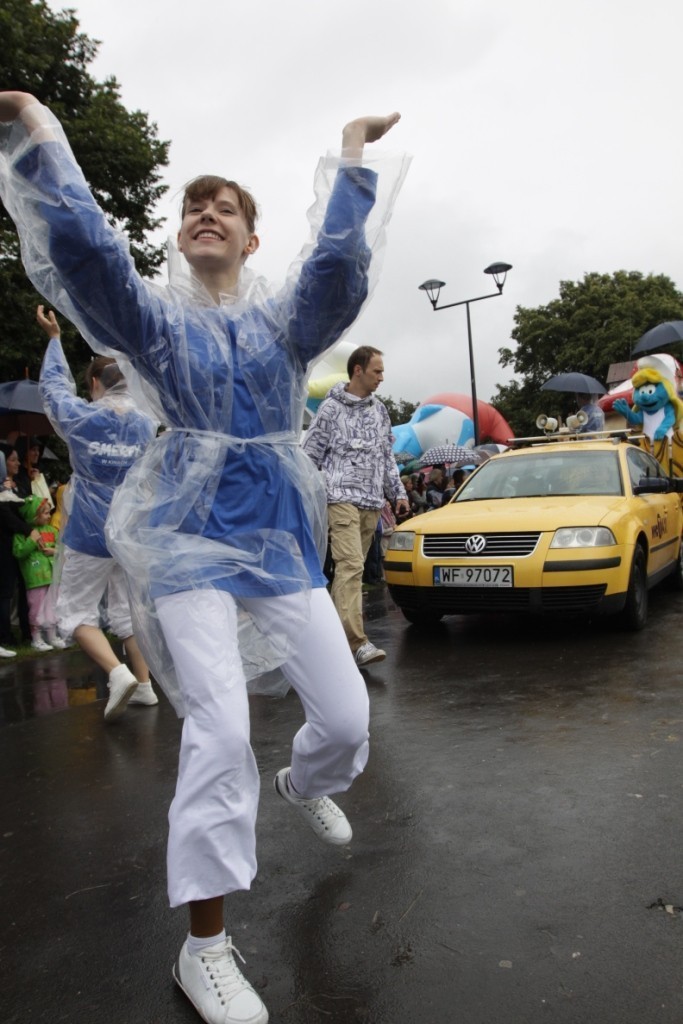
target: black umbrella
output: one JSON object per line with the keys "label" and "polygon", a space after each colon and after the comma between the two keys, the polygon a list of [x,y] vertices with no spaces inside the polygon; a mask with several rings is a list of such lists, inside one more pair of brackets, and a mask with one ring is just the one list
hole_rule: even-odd
{"label": "black umbrella", "polygon": [[578,394],[606,394],[606,388],[600,381],[593,377],[579,372],[566,372],[552,377],[541,385],[540,390],[566,392],[572,392]]}
{"label": "black umbrella", "polygon": [[641,336],[633,349],[633,354],[638,355],[659,350],[674,345],[683,341],[683,321],[668,321],[654,327]]}
{"label": "black umbrella", "polygon": [[434,445],[427,449],[418,460],[418,466],[423,467],[441,464],[447,464],[454,468],[467,465],[477,465],[486,460],[483,456],[469,448],[460,445],[450,444]]}

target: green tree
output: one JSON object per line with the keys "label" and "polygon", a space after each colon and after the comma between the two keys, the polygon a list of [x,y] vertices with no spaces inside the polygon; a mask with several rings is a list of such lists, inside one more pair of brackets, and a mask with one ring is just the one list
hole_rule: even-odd
{"label": "green tree", "polygon": [[[79,24],[73,9],[54,13],[43,0],[3,0],[0,10],[0,80],[3,88],[29,92],[45,103],[66,126],[72,148],[96,198],[114,226],[128,234],[137,268],[145,276],[152,276],[164,260],[163,247],[151,244],[147,235],[162,223],[154,215],[154,207],[168,187],[161,183],[160,169],[168,163],[168,142],[158,140],[156,127],[143,112],[126,110],[119,98],[120,86],[114,77],[98,83],[87,71],[97,52],[99,43],[79,31]],[[11,219],[0,205],[0,381],[23,377],[26,369],[34,380],[38,375],[46,340],[35,324],[35,307],[41,299],[27,280],[20,261],[18,239]],[[79,369],[89,358],[90,350],[69,324],[62,323],[65,352],[72,366]]]}
{"label": "green tree", "polygon": [[382,397],[378,396],[385,406],[389,415],[392,426],[394,426],[405,423],[410,419],[417,407],[417,403],[412,403],[406,400],[402,399],[395,401],[390,396],[386,397]]}
{"label": "green tree", "polygon": [[517,307],[512,335],[517,347],[499,349],[501,365],[510,367],[519,378],[506,385],[500,385],[491,403],[504,415],[518,437],[538,433],[534,423],[540,412],[565,416],[576,409],[573,395],[540,391],[541,384],[554,374],[572,371],[584,372],[605,382],[611,363],[630,361],[633,347],[641,335],[660,322],[683,319],[683,296],[667,276],[620,270],[612,274],[587,273],[580,282],[561,281],[559,298],[536,308]]}

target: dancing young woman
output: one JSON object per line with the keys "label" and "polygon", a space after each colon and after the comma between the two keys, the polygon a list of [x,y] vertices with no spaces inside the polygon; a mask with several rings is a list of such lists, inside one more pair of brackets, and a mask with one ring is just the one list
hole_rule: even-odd
{"label": "dancing young woman", "polygon": [[368,757],[368,695],[326,588],[319,553],[326,541],[323,481],[298,444],[310,363],[336,342],[356,318],[367,296],[372,243],[381,244],[390,206],[406,167],[403,161],[379,176],[364,163],[363,145],[378,140],[397,123],[399,115],[359,118],[344,127],[341,159],[326,158],[318,173],[319,204],[310,216],[315,234],[280,291],[271,292],[243,266],[258,247],[254,198],[234,181],[212,176],[195,179],[186,189],[170,288],[158,289],[138,277],[126,246],[97,207],[54,117],[27,94],[0,93],[0,120],[4,122],[0,179],[4,203],[19,227],[26,269],[37,288],[79,328],[96,352],[114,352],[131,387],[136,379],[157,417],[168,426],[133,467],[111,505],[107,541],[137,590],[136,623],[141,622],[140,643],[155,675],[184,718],[177,789],[169,814],[168,881],[171,906],[189,904],[190,930],[174,968],[174,977],[209,1024],[265,1024],[269,1014],[239,970],[224,928],[223,896],[249,887],[256,870],[254,833],[260,780],[249,740],[247,681],[277,666],[302,701],[307,721],[294,737],[291,764],[274,779],[278,794],[297,809],[322,841],[344,845],[351,839],[351,826],[327,794],[346,791]]}

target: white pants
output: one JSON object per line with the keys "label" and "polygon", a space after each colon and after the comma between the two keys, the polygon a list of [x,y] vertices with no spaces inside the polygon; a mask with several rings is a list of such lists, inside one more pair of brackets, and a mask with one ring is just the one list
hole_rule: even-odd
{"label": "white pants", "polygon": [[127,639],[133,634],[127,585],[123,569],[113,558],[91,556],[65,546],[63,562],[57,590],[56,611],[59,628],[63,636],[70,637],[79,626],[84,625],[99,627],[101,623],[100,602],[107,591],[107,615],[109,628],[119,639]]}
{"label": "white pants", "polygon": [[[167,857],[169,899],[172,907],[249,888],[256,872],[255,827],[259,793],[259,774],[250,744],[248,698],[237,642],[237,612],[234,599],[227,593],[209,589],[166,596],[156,600],[157,613],[173,660],[187,711],[183,726],[176,793],[169,812],[169,837]],[[341,623],[327,591],[322,588],[311,591],[311,618],[296,640],[296,652],[283,667],[283,672],[302,702],[307,720],[294,737],[291,762],[293,787],[303,796],[314,797],[345,791],[367,763],[369,704],[366,687],[350,651]],[[269,618],[282,627],[291,609],[304,599],[299,594],[246,600],[242,603],[267,626]]]}

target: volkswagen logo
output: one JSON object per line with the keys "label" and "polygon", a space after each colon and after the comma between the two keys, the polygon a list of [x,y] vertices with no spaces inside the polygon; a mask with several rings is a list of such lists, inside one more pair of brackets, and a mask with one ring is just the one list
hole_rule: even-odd
{"label": "volkswagen logo", "polygon": [[484,536],[480,535],[471,535],[465,543],[465,549],[468,553],[473,555],[480,554],[483,552],[486,546],[486,540]]}

